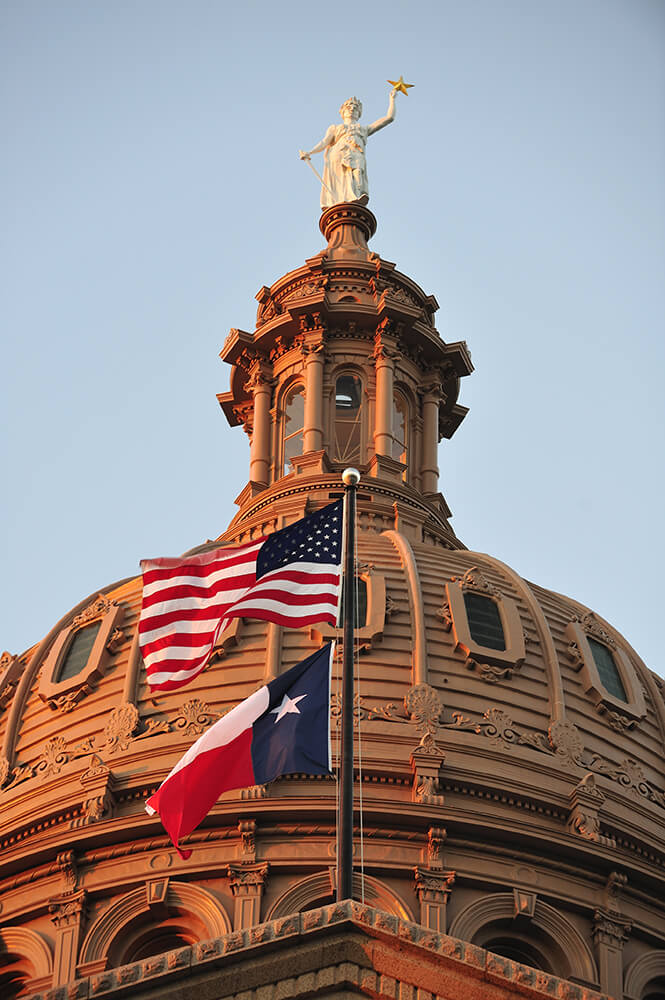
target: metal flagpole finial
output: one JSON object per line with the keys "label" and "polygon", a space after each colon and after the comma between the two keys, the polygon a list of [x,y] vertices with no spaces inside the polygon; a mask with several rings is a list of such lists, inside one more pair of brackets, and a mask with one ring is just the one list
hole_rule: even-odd
{"label": "metal flagpole finial", "polygon": [[347,467],[342,474],[342,480],[346,486],[356,486],[359,482],[361,477],[359,471],[352,467]]}

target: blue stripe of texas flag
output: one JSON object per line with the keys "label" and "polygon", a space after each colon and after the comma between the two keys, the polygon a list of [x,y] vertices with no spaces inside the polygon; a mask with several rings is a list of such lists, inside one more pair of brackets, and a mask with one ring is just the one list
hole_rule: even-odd
{"label": "blue stripe of texas flag", "polygon": [[331,772],[330,745],[330,679],[333,643],[328,644],[268,684],[270,700],[268,710],[253,724],[251,746],[252,763],[256,784],[264,784],[281,775],[292,773],[326,774]]}

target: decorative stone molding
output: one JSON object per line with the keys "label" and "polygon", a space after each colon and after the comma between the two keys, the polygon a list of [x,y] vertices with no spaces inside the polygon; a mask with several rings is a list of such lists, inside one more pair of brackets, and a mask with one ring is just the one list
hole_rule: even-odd
{"label": "decorative stone molding", "polygon": [[613,846],[608,838],[601,836],[599,814],[606,797],[596,785],[594,774],[589,771],[571,793],[570,800],[570,810],[567,823],[569,829],[574,833],[586,839],[609,846]]}
{"label": "decorative stone molding", "polygon": [[630,1000],[637,1000],[643,996],[651,982],[665,976],[665,950],[654,950],[642,955],[633,961],[626,970],[624,982],[624,996]]}
{"label": "decorative stone molding", "polygon": [[0,931],[0,950],[6,953],[17,955],[27,960],[31,968],[33,979],[44,979],[49,981],[53,974],[53,957],[49,946],[42,936],[36,932],[25,928],[13,927],[2,927]]}
{"label": "decorative stone molding", "polygon": [[0,708],[5,708],[10,704],[19,681],[25,668],[25,664],[17,657],[5,651],[0,658]]}
{"label": "decorative stone molding", "polygon": [[251,862],[256,860],[256,819],[245,819],[238,822],[238,829],[240,836],[240,852],[242,860]]}
{"label": "decorative stone molding", "polygon": [[404,707],[411,721],[415,724],[416,730],[421,736],[421,746],[430,745],[431,740],[436,734],[444,707],[439,694],[431,685],[425,683],[412,686],[404,697]]}
{"label": "decorative stone molding", "polygon": [[76,893],[55,897],[49,901],[49,910],[55,929],[54,969],[53,984],[59,986],[72,981],[76,974],[76,964],[83,926],[87,915],[87,894],[84,889]]}
{"label": "decorative stone molding", "polygon": [[[336,883],[336,873],[334,868],[308,876],[292,885],[272,904],[266,916],[266,920],[283,919],[302,912],[303,919],[312,902],[323,898],[333,896]],[[362,880],[360,873],[356,871],[353,875],[353,894],[357,899],[363,895],[367,906],[375,907],[379,911],[391,915],[388,919],[414,921],[414,914],[406,903],[390,888],[380,880],[366,874]]]}
{"label": "decorative stone molding", "polygon": [[[539,930],[541,940],[550,941],[558,954],[564,956],[568,966],[559,973],[566,979],[574,978],[587,983],[598,983],[598,972],[593,954],[588,944],[572,923],[554,908],[540,899],[536,899],[531,923]],[[482,942],[483,938],[491,939],[498,927],[511,925],[515,917],[515,899],[513,891],[482,896],[472,902],[455,917],[449,930],[450,935],[463,940]]]}
{"label": "decorative stone molding", "polygon": [[201,734],[215,721],[221,717],[220,713],[211,712],[209,706],[199,698],[191,698],[182,705],[179,713],[173,721],[172,728],[174,732],[179,732],[190,738]]}
{"label": "decorative stone molding", "polygon": [[621,896],[628,882],[628,877],[623,873],[612,871],[608,877],[605,888],[605,909],[610,912],[621,913]]}
{"label": "decorative stone molding", "polygon": [[97,754],[93,754],[91,764],[81,777],[80,782],[84,790],[84,794],[81,815],[72,821],[72,828],[76,828],[89,825],[109,817],[113,814],[115,803],[114,793],[116,784],[114,775]]}
{"label": "decorative stone molding", "polygon": [[104,745],[112,753],[119,750],[124,752],[128,747],[138,726],[139,720],[139,713],[137,707],[129,702],[116,708],[111,712],[105,727],[104,733],[106,740]]}
{"label": "decorative stone molding", "polygon": [[441,827],[430,827],[428,831],[428,838],[426,852],[427,869],[438,871],[443,870],[443,846],[447,838],[447,832],[445,828]]}
{"label": "decorative stone molding", "polygon": [[71,894],[77,891],[79,880],[79,875],[75,853],[70,850],[57,854],[56,865],[63,875],[66,885],[65,894]]}
{"label": "decorative stone molding", "polygon": [[557,720],[550,723],[548,730],[548,736],[551,747],[559,758],[567,764],[582,766],[582,759],[584,752],[584,745],[577,729],[574,724],[566,721]]}
{"label": "decorative stone molding", "polygon": [[234,898],[234,930],[240,930],[260,923],[260,908],[265,883],[269,869],[268,863],[246,863],[235,865],[230,865],[227,870],[231,891]]}
{"label": "decorative stone molding", "polygon": [[441,789],[440,771],[445,759],[444,751],[435,744],[433,737],[429,734],[425,734],[417,748],[411,753],[410,762],[413,774],[412,795],[412,801],[419,803],[433,805],[443,805],[444,799]]}
{"label": "decorative stone molding", "polygon": [[[43,664],[38,692],[40,698],[55,710],[66,712],[73,710],[80,700],[94,689],[106,672],[110,659],[125,641],[125,636],[119,627],[124,611],[123,606],[100,594],[88,607],[73,619],[71,623],[59,632]],[[100,627],[85,665],[75,676],[61,680],[56,680],[77,631],[95,622],[100,621]]]}
{"label": "decorative stone molding", "polygon": [[66,742],[64,736],[57,736],[49,739],[44,743],[41,756],[34,767],[34,773],[42,778],[45,778],[59,774],[65,764],[67,764],[70,758],[66,748]]}
{"label": "decorative stone molding", "polygon": [[[102,963],[102,969],[115,942],[121,941],[126,928],[135,922],[149,917],[150,911],[144,886],[139,886],[112,904],[98,916],[90,928],[81,947],[79,966],[79,974],[87,975],[92,971],[100,971],[98,964]],[[231,931],[231,926],[223,907],[213,895],[201,887],[181,882],[169,881],[164,902],[169,911],[176,910],[192,914],[201,921],[209,938],[216,938]]]}
{"label": "decorative stone molding", "polygon": [[[567,643],[567,656],[574,668],[580,674],[585,690],[590,696],[599,715],[604,716],[611,727],[620,733],[633,728],[646,714],[646,706],[642,687],[627,654],[600,623],[594,614],[590,612],[582,617],[578,617],[569,622],[565,632]],[[601,679],[588,639],[594,638],[608,648],[626,694],[626,702],[619,698],[606,689]]]}
{"label": "decorative stone molding", "polygon": [[[285,917],[127,965],[91,974],[67,986],[67,992],[52,991],[40,984],[39,1000],[83,1000],[88,997],[127,997],[129,989],[153,997],[182,992],[183,973],[191,975],[192,981],[200,984],[200,994],[227,1000],[242,996],[243,1000],[320,995],[419,998],[433,995],[437,982],[450,983],[455,996],[477,995],[502,997],[517,994],[531,1000],[555,997],[567,1000],[608,1000],[597,991],[517,963],[464,941],[431,931],[419,924],[349,900]],[[251,981],[238,993],[238,974],[250,968]],[[313,971],[310,956],[320,955],[320,963]],[[372,951],[374,955],[370,968],[365,957]],[[376,950],[377,932],[381,937],[381,949]]]}
{"label": "decorative stone molding", "polygon": [[594,915],[593,936],[596,943],[600,941],[616,947],[622,945],[629,935],[632,925],[630,920],[619,918],[615,912],[608,912],[602,909],[597,909]]}
{"label": "decorative stone molding", "polygon": [[597,951],[601,988],[611,995],[617,997],[623,995],[623,946],[629,935],[632,925],[631,921],[624,919],[617,913],[613,911],[609,912],[603,909],[595,910],[592,932],[594,943]]}
{"label": "decorative stone molding", "polygon": [[[465,664],[467,668],[478,672],[482,679],[492,683],[511,678],[514,672],[520,669],[525,659],[525,636],[516,602],[511,598],[503,594],[488,580],[477,566],[472,566],[460,577],[454,577],[446,584],[443,602],[436,614],[447,632],[452,628],[455,651],[466,657]],[[471,635],[464,598],[466,592],[477,593],[494,601],[501,620],[505,646],[503,651],[479,645]]]}

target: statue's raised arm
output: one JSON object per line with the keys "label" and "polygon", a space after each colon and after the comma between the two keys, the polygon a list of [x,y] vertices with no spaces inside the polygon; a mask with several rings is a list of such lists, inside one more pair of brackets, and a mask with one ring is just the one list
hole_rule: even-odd
{"label": "statue's raised arm", "polygon": [[[387,114],[369,126],[361,125],[359,121],[362,113],[362,103],[354,96],[340,107],[341,123],[328,128],[322,140],[309,151],[299,150],[300,157],[308,163],[321,182],[321,205],[322,209],[341,203],[359,201],[365,204],[369,197],[365,151],[367,138],[392,122],[395,117],[395,97],[398,92],[407,93],[406,86],[400,76],[400,81],[388,81],[394,84],[390,97]],[[311,156],[319,151],[324,153],[323,177],[318,173],[311,162]]]}
{"label": "statue's raised arm", "polygon": [[397,91],[393,88],[390,93],[390,96],[388,110],[386,116],[377,120],[369,126],[368,135],[371,135],[394,121],[395,117],[395,98]]}

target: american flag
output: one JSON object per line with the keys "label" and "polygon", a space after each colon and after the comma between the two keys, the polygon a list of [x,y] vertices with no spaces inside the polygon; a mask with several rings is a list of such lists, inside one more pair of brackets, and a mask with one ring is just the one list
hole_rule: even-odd
{"label": "american flag", "polygon": [[205,668],[217,639],[230,619],[240,617],[260,619],[295,628],[319,622],[336,623],[340,592],[342,540],[342,504],[341,499],[273,534],[239,546],[230,546],[183,559],[162,558],[142,561],[143,579],[143,597],[139,628],[139,642],[151,690],[172,690],[187,684]]}

